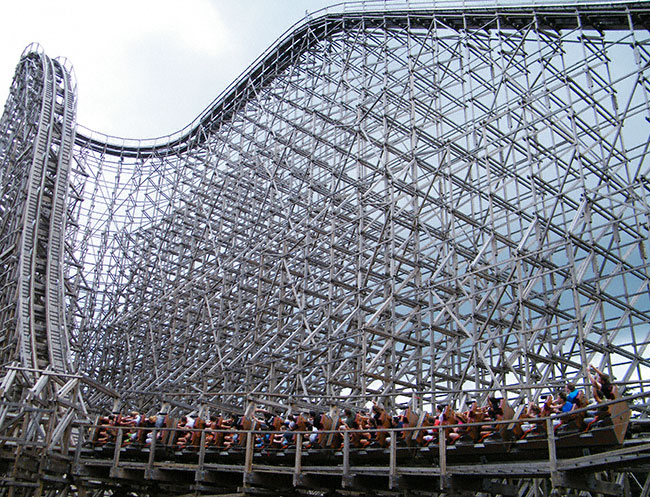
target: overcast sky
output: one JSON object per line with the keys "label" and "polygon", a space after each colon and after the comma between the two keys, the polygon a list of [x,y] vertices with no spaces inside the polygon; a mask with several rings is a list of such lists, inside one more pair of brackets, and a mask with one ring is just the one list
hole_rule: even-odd
{"label": "overcast sky", "polygon": [[17,63],[24,48],[32,42],[38,42],[50,57],[67,57],[74,67],[78,84],[78,123],[97,131],[121,137],[140,138],[157,137],[175,132],[190,122],[217,97],[219,93],[285,31],[309,12],[339,3],[335,0],[113,0],[109,2],[86,0],[24,0],[3,2],[0,11],[0,104],[3,108]]}

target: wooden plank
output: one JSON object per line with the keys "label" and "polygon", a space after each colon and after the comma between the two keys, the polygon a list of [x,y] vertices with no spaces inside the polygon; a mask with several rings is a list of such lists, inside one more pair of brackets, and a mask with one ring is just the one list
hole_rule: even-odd
{"label": "wooden plank", "polygon": [[111,477],[116,477],[119,463],[120,453],[122,443],[124,427],[116,427],[118,431],[116,439],[112,463],[110,473]]}
{"label": "wooden plank", "polygon": [[551,481],[554,488],[559,484],[558,478],[557,461],[556,442],[552,418],[547,418],[546,421],[547,436],[549,459],[549,469],[551,477]]}
{"label": "wooden plank", "polygon": [[300,479],[301,472],[302,466],[302,453],[303,445],[302,441],[303,437],[302,433],[294,435],[296,436],[296,448],[294,465],[293,482],[294,487],[298,486]]}
{"label": "wooden plank", "polygon": [[347,487],[350,477],[350,437],[349,430],[343,430],[343,454],[342,477],[342,486],[343,488]]}
{"label": "wooden plank", "polygon": [[397,439],[396,441],[397,432],[393,431],[391,435],[389,450],[389,489],[396,488],[397,480]]}
{"label": "wooden plank", "polygon": [[447,462],[446,458],[447,454],[446,445],[446,428],[443,426],[439,426],[439,464],[440,478],[439,487],[442,491],[446,488],[447,480]]}

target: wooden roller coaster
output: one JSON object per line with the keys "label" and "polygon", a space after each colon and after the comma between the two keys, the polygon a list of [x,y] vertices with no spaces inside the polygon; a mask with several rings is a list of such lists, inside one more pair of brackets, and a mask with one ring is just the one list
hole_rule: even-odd
{"label": "wooden roller coaster", "polygon": [[[649,497],[650,285],[650,2],[537,1],[389,2],[369,0],[306,17],[283,35],[186,128],[163,138],[144,140],[108,137],[75,122],[76,90],[71,65],[31,45],[20,58],[0,126],[0,497],[124,497],[162,495],[511,495],[535,497],[561,492]],[[589,377],[592,369],[621,387],[621,396],[602,399],[597,389],[568,414],[555,414],[539,404],[543,396]],[[374,402],[368,423],[356,416]],[[274,412],[260,421],[255,406]],[[454,404],[468,408],[464,417],[450,409]],[[122,405],[141,413],[121,416]]]}

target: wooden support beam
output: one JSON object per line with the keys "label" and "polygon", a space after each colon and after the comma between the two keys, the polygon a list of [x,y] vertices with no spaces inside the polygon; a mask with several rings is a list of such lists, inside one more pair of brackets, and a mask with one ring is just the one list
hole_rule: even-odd
{"label": "wooden support beam", "polygon": [[594,474],[582,474],[574,472],[559,472],[556,476],[556,480],[557,486],[568,489],[577,490],[583,490],[599,494],[615,496],[621,496],[625,495],[625,490],[623,486],[617,483],[598,480]]}
{"label": "wooden support beam", "polygon": [[117,433],[110,472],[111,477],[115,477],[117,474],[120,457],[120,452],[122,447],[122,443],[124,432],[124,427],[116,427]]}
{"label": "wooden support beam", "polygon": [[152,472],[154,468],[157,440],[158,436],[158,432],[155,427],[152,431],[151,441],[148,448],[149,452],[147,460],[147,466],[145,470],[144,477],[147,479],[151,478]]}
{"label": "wooden support beam", "polygon": [[447,471],[447,460],[446,437],[446,428],[440,426],[439,434],[438,451],[439,465],[440,475],[439,486],[440,490],[443,490],[449,487],[450,482],[449,481]]}
{"label": "wooden support beam", "polygon": [[546,418],[546,424],[547,440],[549,459],[549,468],[551,480],[553,487],[559,486],[558,478],[557,459],[556,440],[553,422],[553,418]]}
{"label": "wooden support beam", "polygon": [[391,437],[389,449],[389,489],[397,488],[397,481],[398,477],[397,470],[397,432],[392,432]]}
{"label": "wooden support beam", "polygon": [[302,462],[303,440],[303,434],[295,434],[296,443],[296,447],[294,463],[293,482],[294,487],[298,486],[302,469]]}
{"label": "wooden support beam", "polygon": [[350,435],[349,430],[343,430],[343,452],[342,473],[341,484],[342,488],[346,488],[350,486],[352,482],[352,476],[350,472]]}

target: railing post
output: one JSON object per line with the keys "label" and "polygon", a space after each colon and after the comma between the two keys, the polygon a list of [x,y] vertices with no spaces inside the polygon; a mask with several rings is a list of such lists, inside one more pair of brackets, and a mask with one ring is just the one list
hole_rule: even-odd
{"label": "railing post", "polygon": [[350,439],[349,430],[345,429],[347,430],[343,430],[343,464],[342,487],[345,488],[349,486],[350,470]]}
{"label": "railing post", "polygon": [[556,441],[553,424],[553,420],[547,417],[546,422],[547,438],[548,442],[549,462],[549,468],[551,479],[552,486],[555,488],[558,483],[557,460],[556,445]]}
{"label": "railing post", "polygon": [[293,484],[294,487],[298,486],[299,481],[300,479],[302,463],[303,436],[300,432],[299,432],[296,436],[296,449],[294,465]]}
{"label": "railing post", "polygon": [[439,486],[441,490],[445,489],[447,485],[447,475],[446,452],[446,431],[444,427],[440,425],[439,434],[439,462],[440,478],[440,482]]}
{"label": "railing post", "polygon": [[392,431],[389,449],[389,489],[392,489],[396,487],[397,471],[396,472],[397,458],[397,431]]}
{"label": "railing post", "polygon": [[195,474],[195,481],[199,482],[204,479],[204,466],[206,446],[205,439],[206,441],[206,430],[202,428],[201,432],[199,453],[198,462],[198,466],[197,470]]}
{"label": "railing post", "polygon": [[254,435],[252,431],[248,431],[245,433],[246,439],[245,462],[244,467],[244,486],[247,486],[248,476],[252,471],[253,462],[254,440]]}
{"label": "railing post", "polygon": [[155,453],[157,438],[157,431],[155,427],[152,432],[152,436],[150,445],[148,450],[150,450],[148,460],[147,467],[145,471],[145,479],[150,479],[154,476],[152,475],[155,458]]}
{"label": "railing post", "polygon": [[116,426],[117,430],[118,430],[115,445],[113,460],[112,465],[110,471],[110,477],[117,477],[117,470],[118,466],[121,447],[123,436],[123,431],[124,427]]}
{"label": "railing post", "polygon": [[74,467],[73,472],[77,473],[80,469],[81,452],[84,442],[84,435],[85,429],[83,425],[77,425],[78,433],[77,440],[77,444],[75,448],[74,461]]}

